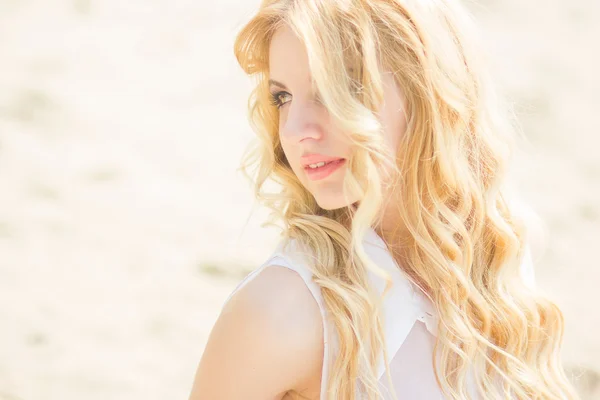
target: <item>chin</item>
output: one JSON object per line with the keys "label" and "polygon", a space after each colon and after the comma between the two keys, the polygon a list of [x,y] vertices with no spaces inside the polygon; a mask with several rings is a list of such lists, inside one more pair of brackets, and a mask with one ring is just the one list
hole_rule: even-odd
{"label": "chin", "polygon": [[326,210],[333,210],[342,208],[348,205],[341,202],[328,202],[324,203],[322,202],[318,202],[319,206],[323,209]]}
{"label": "chin", "polygon": [[351,204],[355,201],[348,201],[342,196],[320,196],[317,194],[314,195],[315,199],[317,203],[322,209],[329,210],[333,210],[338,209],[349,206]]}

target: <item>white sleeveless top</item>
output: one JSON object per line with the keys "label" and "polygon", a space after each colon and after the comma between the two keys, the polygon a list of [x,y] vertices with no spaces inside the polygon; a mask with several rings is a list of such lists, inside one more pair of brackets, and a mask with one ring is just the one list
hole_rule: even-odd
{"label": "white sleeveless top", "polygon": [[[371,227],[367,232],[364,241],[365,251],[377,265],[389,273],[393,281],[393,286],[384,299],[384,319],[383,323],[387,345],[386,351],[390,365],[390,374],[398,399],[444,400],[444,397],[435,378],[432,359],[438,319],[434,306],[418,287],[412,284],[403,274],[384,241]],[[319,286],[312,281],[312,273],[308,266],[310,258],[300,250],[295,239],[292,239],[286,247],[281,241],[276,249],[267,260],[242,280],[228,297],[225,303],[242,287],[254,278],[267,266],[281,266],[295,271],[301,276],[320,308],[324,330],[324,354],[321,384],[320,400],[327,400],[326,389],[329,371],[333,364],[333,356],[338,348],[335,328],[326,310]],[[377,371],[381,390],[385,400],[393,399],[385,372],[383,357],[382,356]],[[379,293],[383,293],[385,282],[381,277],[369,272],[369,280]],[[527,268],[526,280],[533,282],[533,268]],[[526,262],[530,257],[527,252]]]}

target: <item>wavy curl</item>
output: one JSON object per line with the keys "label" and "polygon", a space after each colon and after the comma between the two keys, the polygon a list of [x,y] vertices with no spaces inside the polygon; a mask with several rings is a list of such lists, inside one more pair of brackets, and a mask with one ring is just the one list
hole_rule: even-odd
{"label": "wavy curl", "polygon": [[[402,261],[403,273],[431,299],[441,317],[434,352],[440,352],[440,365],[433,359],[438,384],[450,399],[468,399],[467,378],[472,372],[477,392],[487,399],[559,399],[577,397],[562,368],[559,356],[564,326],[561,310],[533,287],[524,283],[520,267],[527,248],[528,226],[509,198],[505,177],[511,158],[516,130],[504,113],[481,63],[481,54],[475,45],[470,16],[455,0],[263,0],[259,10],[239,32],[233,50],[242,69],[258,81],[249,99],[249,120],[259,140],[246,154],[239,169],[253,182],[256,198],[271,210],[270,222],[283,221],[285,239],[295,238],[315,255],[314,280],[321,287],[325,304],[332,317],[340,345],[327,384],[328,399],[381,399],[375,367],[385,345],[380,298],[368,287],[368,270],[391,280],[366,254],[361,243],[367,228],[383,219],[383,191],[391,188],[392,200],[409,235],[400,240],[386,239],[389,249]],[[278,110],[270,104],[268,88],[268,47],[273,33],[286,23],[305,44],[312,77],[325,107],[354,145],[344,183],[345,193],[359,193],[361,201],[336,210],[323,210],[292,172],[278,137]],[[381,71],[390,71],[406,95],[407,128],[396,155],[387,151],[376,111],[383,98]],[[268,180],[278,183],[279,191],[266,191]]]}

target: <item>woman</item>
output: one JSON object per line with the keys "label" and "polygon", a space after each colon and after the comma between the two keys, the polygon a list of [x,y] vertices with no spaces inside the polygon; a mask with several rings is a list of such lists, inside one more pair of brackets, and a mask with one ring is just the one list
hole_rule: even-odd
{"label": "woman", "polygon": [[[564,374],[559,357],[563,328],[562,311],[535,290],[527,264],[527,227],[506,194],[505,173],[511,156],[510,126],[501,114],[473,43],[466,12],[452,0],[263,0],[260,10],[242,29],[235,42],[235,55],[245,72],[259,79],[250,101],[250,116],[261,143],[245,165],[258,164],[254,179],[257,195],[285,225],[283,237],[275,252],[240,284],[227,301],[213,329],[199,365],[190,399],[248,400],[271,399],[497,399],[569,399],[577,397]],[[267,193],[262,185],[270,178],[282,186],[279,193]]]}

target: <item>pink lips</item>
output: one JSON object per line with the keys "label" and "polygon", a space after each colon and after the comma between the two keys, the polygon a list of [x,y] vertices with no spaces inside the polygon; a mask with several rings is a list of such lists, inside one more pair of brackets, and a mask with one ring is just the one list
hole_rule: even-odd
{"label": "pink lips", "polygon": [[326,155],[316,154],[308,154],[304,155],[300,158],[302,166],[306,168],[310,164],[315,164],[321,162],[329,162],[344,159],[340,157],[324,156]]}
{"label": "pink lips", "polygon": [[[332,157],[315,154],[310,154],[301,157],[301,164],[303,165],[307,175],[310,180],[320,180],[326,178],[345,164],[346,160],[339,157]],[[311,168],[308,164],[316,164],[321,162],[325,162],[325,165],[317,168]]]}

